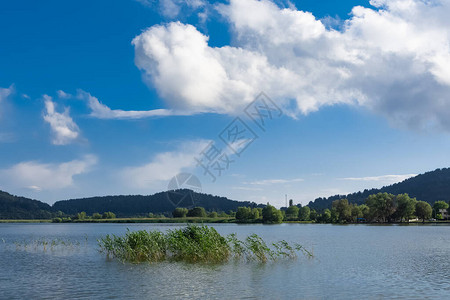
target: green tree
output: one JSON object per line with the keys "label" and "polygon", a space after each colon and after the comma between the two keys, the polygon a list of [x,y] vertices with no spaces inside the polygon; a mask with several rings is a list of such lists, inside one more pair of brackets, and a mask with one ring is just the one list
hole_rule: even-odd
{"label": "green tree", "polygon": [[224,217],[225,218],[230,216],[228,214],[224,212],[220,212],[219,215],[219,217]]}
{"label": "green tree", "polygon": [[218,216],[217,212],[213,211],[214,212],[210,212],[208,215],[209,218],[217,218]]}
{"label": "green tree", "polygon": [[86,216],[86,212],[83,211],[83,212],[78,213],[76,216],[77,219],[80,220],[85,220]]}
{"label": "green tree", "polygon": [[362,208],[359,206],[355,204],[353,205],[351,205],[351,217],[353,222],[357,222],[359,218],[362,218],[363,216]]}
{"label": "green tree", "polygon": [[236,217],[235,215],[236,220],[241,221],[245,221],[250,219],[251,212],[251,208],[247,207],[238,207],[236,213]]}
{"label": "green tree", "polygon": [[414,214],[417,200],[415,199],[417,198],[410,198],[408,194],[404,193],[406,194],[400,194],[396,196],[397,208],[395,213],[396,217],[400,219],[400,223],[401,222],[405,219],[408,223],[412,215]]}
{"label": "green tree", "polygon": [[422,219],[423,224],[425,221],[425,219],[429,219],[431,217],[432,213],[432,209],[430,205],[426,202],[422,201],[418,201],[416,204],[416,209],[415,213],[418,218],[421,219]]}
{"label": "green tree", "polygon": [[92,215],[92,219],[101,219],[102,217],[102,215],[98,213],[93,213]]}
{"label": "green tree", "polygon": [[372,218],[373,219],[382,222],[386,222],[391,220],[391,217],[394,213],[396,209],[395,196],[391,194],[385,193],[380,193],[369,196],[366,201],[367,206],[369,206]]}
{"label": "green tree", "polygon": [[316,210],[315,209],[311,209],[310,214],[310,220],[313,221],[317,221],[318,214]]}
{"label": "green tree", "polygon": [[330,222],[333,223],[338,223],[339,221],[339,214],[336,208],[337,207],[332,207],[330,211]]}
{"label": "green tree", "polygon": [[187,214],[187,217],[206,217],[206,212],[204,208],[202,207],[195,207],[191,209],[190,209]]}
{"label": "green tree", "polygon": [[370,219],[370,209],[367,205],[363,204],[362,203],[359,207],[362,213],[362,217],[367,221]]}
{"label": "green tree", "polygon": [[299,208],[296,206],[289,206],[286,211],[286,217],[290,219],[297,219],[299,214]]}
{"label": "green tree", "polygon": [[281,223],[283,219],[282,212],[269,204],[267,206],[262,209],[262,215],[263,223]]}
{"label": "green tree", "polygon": [[251,211],[251,216],[250,214],[251,219],[257,220],[261,218],[262,213],[262,209],[260,208],[253,208]]}
{"label": "green tree", "polygon": [[339,199],[341,200],[336,200],[332,202],[332,207],[335,208],[337,213],[339,222],[343,223],[352,221],[352,206],[349,204],[347,199]]}
{"label": "green tree", "polygon": [[441,214],[440,220],[441,218],[442,220],[442,215],[440,209],[441,210],[447,210],[449,206],[445,201],[436,201],[433,206],[433,208],[436,218],[438,214]]}
{"label": "green tree", "polygon": [[103,219],[115,219],[116,217],[116,215],[112,212],[104,212],[102,216]]}
{"label": "green tree", "polygon": [[328,223],[332,221],[331,211],[329,209],[325,209],[322,215],[322,221],[326,223]]}
{"label": "green tree", "polygon": [[185,218],[187,216],[188,210],[187,208],[177,207],[177,209],[176,207],[172,213],[173,217],[176,218]]}
{"label": "green tree", "polygon": [[299,209],[299,219],[302,221],[306,221],[310,220],[310,208],[308,206],[304,206]]}

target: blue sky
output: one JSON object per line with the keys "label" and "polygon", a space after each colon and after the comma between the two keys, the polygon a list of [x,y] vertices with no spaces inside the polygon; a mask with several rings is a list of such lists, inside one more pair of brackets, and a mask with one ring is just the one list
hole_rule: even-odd
{"label": "blue sky", "polygon": [[[180,172],[194,173],[201,181],[203,192],[279,206],[284,205],[285,193],[296,202],[305,204],[316,197],[347,193],[390,184],[420,173],[449,165],[449,149],[450,41],[448,14],[450,7],[448,1],[391,0],[355,1],[260,1],[252,0],[207,2],[202,0],[124,1],[3,1],[0,8],[0,189],[51,203],[61,199],[110,194],[151,194],[166,189],[171,178]],[[266,119],[264,131],[245,114],[245,109],[262,91],[283,114]],[[219,136],[232,127],[237,117],[259,138],[253,140],[244,134],[236,140],[238,157]],[[219,157],[233,160],[220,174],[213,168],[215,182],[194,159],[206,162],[202,150],[212,155],[214,149],[221,150]]]}

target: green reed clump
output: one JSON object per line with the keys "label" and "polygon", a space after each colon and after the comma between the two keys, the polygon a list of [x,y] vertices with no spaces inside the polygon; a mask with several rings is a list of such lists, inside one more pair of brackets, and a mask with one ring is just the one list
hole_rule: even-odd
{"label": "green reed clump", "polygon": [[146,261],[160,261],[166,259],[167,245],[167,239],[163,232],[155,231],[147,231],[143,230],[134,232],[127,230],[125,236],[107,235],[103,238],[99,240],[100,251],[107,253],[108,256],[117,258],[123,261],[139,262]]}
{"label": "green reed clump", "polygon": [[214,228],[206,226],[200,226],[190,225],[182,229],[171,230],[166,234],[169,253],[172,259],[190,262],[217,263],[227,261],[231,255],[231,251],[226,239],[217,232]]}
{"label": "green reed clump", "polygon": [[234,233],[224,237],[213,228],[203,225],[189,225],[183,229],[170,230],[165,233],[158,231],[147,231],[143,230],[132,232],[128,230],[124,236],[108,235],[98,240],[101,252],[106,253],[108,257],[116,258],[124,262],[155,262],[167,260],[183,261],[193,263],[220,263],[225,262],[232,258],[237,259],[252,260],[265,263],[280,258],[297,258],[297,252],[301,252],[307,256],[312,257],[311,253],[298,244],[292,246],[284,240],[274,243],[269,247],[262,238],[255,234],[249,236],[243,241],[239,240]]}

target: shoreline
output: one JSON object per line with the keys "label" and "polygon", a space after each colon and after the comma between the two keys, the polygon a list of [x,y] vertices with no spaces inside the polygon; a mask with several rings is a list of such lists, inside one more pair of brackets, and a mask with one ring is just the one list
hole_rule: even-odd
{"label": "shoreline", "polygon": [[[51,219],[0,219],[0,223],[8,224],[9,223],[50,223],[59,224],[92,223],[162,223],[160,224],[169,223],[223,223],[246,224],[264,224],[261,222],[246,222],[238,221],[233,218],[204,218],[193,217],[189,218],[126,218],[104,219],[97,219],[79,220],[67,222],[55,222]],[[415,225],[428,224],[426,225],[437,224],[450,224],[450,220],[444,220],[442,221],[425,221],[425,223],[421,221],[405,222],[377,223],[379,222],[355,223],[316,223],[312,221],[284,221],[281,223],[292,224],[323,224],[346,225]]]}

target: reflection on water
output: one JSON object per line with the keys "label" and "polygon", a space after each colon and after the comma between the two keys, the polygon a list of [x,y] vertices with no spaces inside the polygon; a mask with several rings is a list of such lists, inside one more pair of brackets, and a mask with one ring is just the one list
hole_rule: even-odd
{"label": "reflection on water", "polygon": [[[97,251],[97,239],[107,234],[123,234],[126,230],[151,229],[165,230],[181,226],[168,224],[0,224],[0,299],[157,299],[161,298],[176,299],[221,299],[225,298],[240,299],[372,299],[395,298],[401,299],[446,298],[450,292],[450,226],[380,226],[350,225],[346,226],[313,224],[251,225],[224,224],[214,225],[221,234],[237,233],[239,239],[256,232],[268,242],[284,239],[290,242],[297,242],[314,251],[315,258],[311,260],[301,256],[296,260],[286,260],[265,264],[235,261],[222,265],[195,265],[183,263],[123,264],[114,260],[109,260]],[[46,241],[50,243],[55,240],[72,242],[52,248],[48,245],[33,248],[33,241]]]}

